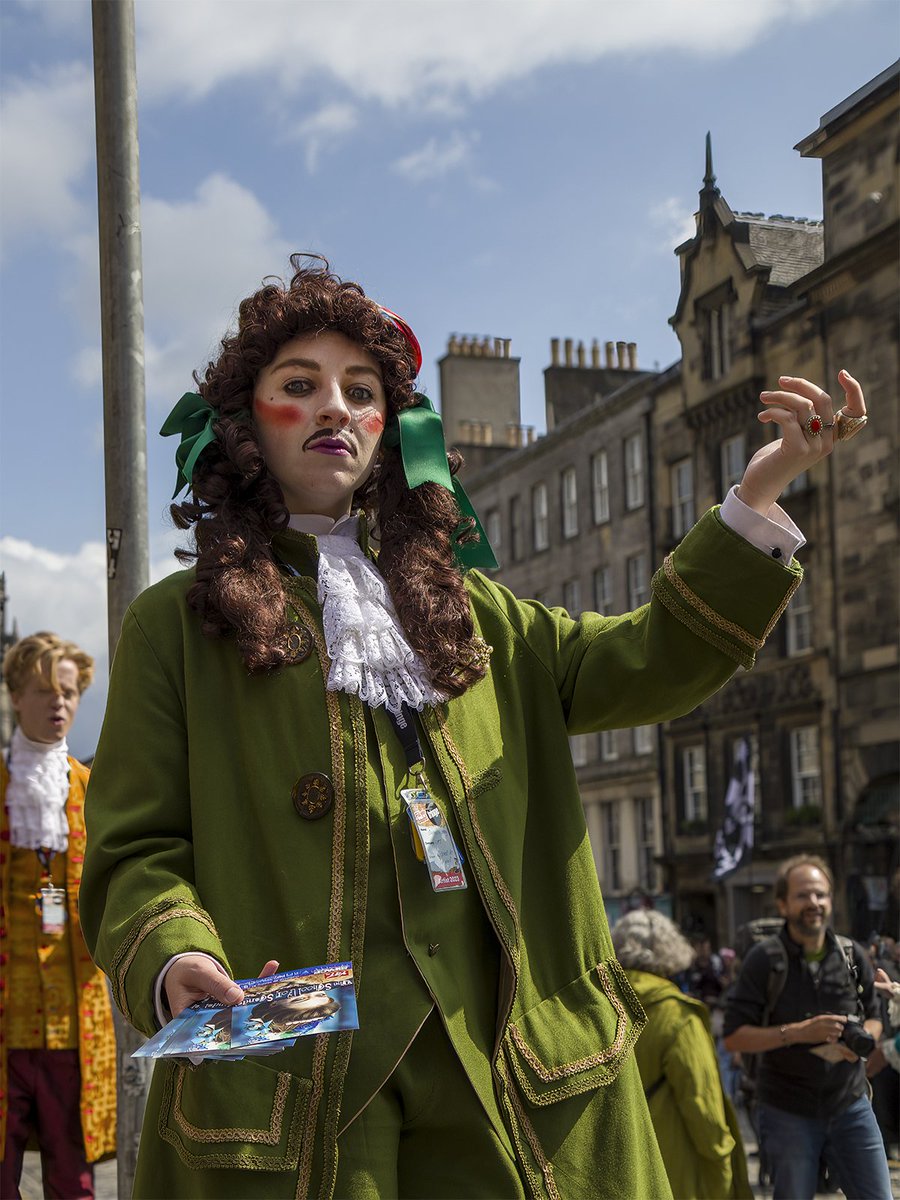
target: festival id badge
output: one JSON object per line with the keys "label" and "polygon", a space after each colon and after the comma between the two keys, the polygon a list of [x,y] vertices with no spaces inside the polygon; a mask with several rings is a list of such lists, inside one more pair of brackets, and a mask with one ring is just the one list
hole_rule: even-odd
{"label": "festival id badge", "polygon": [[66,922],[66,893],[64,889],[50,886],[40,888],[40,905],[42,934],[58,935],[64,933]]}
{"label": "festival id badge", "polygon": [[421,788],[401,789],[401,795],[407,807],[407,812],[412,825],[413,841],[417,856],[420,860],[425,862],[434,892],[466,889],[467,885],[463,869],[461,856],[439,806],[426,789]]}

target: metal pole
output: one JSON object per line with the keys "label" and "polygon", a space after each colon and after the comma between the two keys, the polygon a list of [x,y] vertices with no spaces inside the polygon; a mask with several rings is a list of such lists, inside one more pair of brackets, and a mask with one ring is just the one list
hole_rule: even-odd
{"label": "metal pole", "polygon": [[[134,16],[133,0],[92,0],[92,13],[99,217],[99,255],[102,343],[108,587],[108,634],[111,664],[126,607],[148,584],[147,463],[145,406],[142,271]],[[142,1040],[114,1008],[117,1044],[118,1193],[124,1197],[132,1194],[137,1151],[149,1077],[149,1063],[129,1057]]]}

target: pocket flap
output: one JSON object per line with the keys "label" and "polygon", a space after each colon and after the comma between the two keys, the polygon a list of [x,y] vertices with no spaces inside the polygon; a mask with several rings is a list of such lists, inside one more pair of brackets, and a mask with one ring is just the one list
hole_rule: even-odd
{"label": "pocket flap", "polygon": [[510,1025],[505,1037],[507,1053],[517,1080],[527,1098],[535,1105],[546,1105],[612,1082],[646,1022],[646,1016],[621,967],[615,959],[607,959],[543,1001]]}
{"label": "pocket flap", "polygon": [[167,1073],[159,1119],[159,1134],[175,1147],[184,1164],[194,1168],[223,1167],[288,1170],[298,1166],[311,1081],[247,1060],[237,1061],[207,1061],[192,1069],[183,1062],[166,1062]]}

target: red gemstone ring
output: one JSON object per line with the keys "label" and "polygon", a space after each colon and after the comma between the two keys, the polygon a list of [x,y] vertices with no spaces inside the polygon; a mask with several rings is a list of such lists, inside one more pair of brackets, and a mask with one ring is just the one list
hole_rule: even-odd
{"label": "red gemstone ring", "polygon": [[825,427],[821,416],[815,413],[809,417],[805,423],[805,427],[811,436],[820,436],[823,428]]}

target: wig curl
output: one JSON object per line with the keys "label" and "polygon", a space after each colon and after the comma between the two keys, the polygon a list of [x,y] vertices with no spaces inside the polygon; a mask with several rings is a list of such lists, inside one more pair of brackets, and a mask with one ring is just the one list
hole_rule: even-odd
{"label": "wig curl", "polygon": [[[281,486],[266,466],[251,417],[254,388],[260,371],[273,361],[280,347],[297,336],[328,331],[343,333],[380,363],[389,417],[415,404],[413,383],[417,367],[408,341],[357,283],[341,280],[318,255],[293,255],[291,282],[271,281],[240,303],[237,330],[222,340],[220,353],[197,382],[204,399],[220,414],[214,426],[215,438],[195,465],[190,498],[170,506],[177,528],[193,528],[195,548],[176,552],[182,563],[196,560],[196,580],[188,592],[188,605],[200,615],[203,632],[210,637],[233,637],[250,673],[279,669],[287,660],[284,580],[272,553],[272,534],[286,528],[289,518]],[[463,579],[452,552],[461,518],[454,496],[433,482],[409,489],[398,449],[382,445],[374,470],[354,498],[354,506],[363,508],[380,544],[379,565],[408,640],[428,668],[434,687],[449,696],[459,695],[486,673],[481,644],[476,635]],[[455,475],[463,462],[458,452],[447,454],[450,471]]]}

